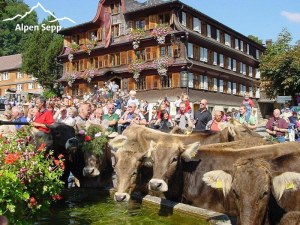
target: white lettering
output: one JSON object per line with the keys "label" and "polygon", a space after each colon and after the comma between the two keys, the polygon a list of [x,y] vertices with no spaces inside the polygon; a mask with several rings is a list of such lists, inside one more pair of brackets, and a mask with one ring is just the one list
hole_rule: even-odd
{"label": "white lettering", "polygon": [[56,33],[62,29],[62,27],[60,26],[52,26],[44,24],[42,24],[42,31],[50,31],[52,33],[56,32],[54,33]]}
{"label": "white lettering", "polygon": [[34,25],[24,25],[23,23],[21,24],[16,24],[15,31],[23,31],[25,33],[28,31],[37,31],[39,30],[39,26],[38,25],[32,26]]}
{"label": "white lettering", "polygon": [[21,24],[16,24],[15,31],[20,30],[18,31],[22,31],[22,29],[20,25]]}

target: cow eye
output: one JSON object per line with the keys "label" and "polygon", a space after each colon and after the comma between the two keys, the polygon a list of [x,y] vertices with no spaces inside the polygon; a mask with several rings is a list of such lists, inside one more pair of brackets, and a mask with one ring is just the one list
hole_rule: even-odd
{"label": "cow eye", "polygon": [[261,193],[260,199],[261,199],[268,195],[268,191],[263,191],[265,192]]}
{"label": "cow eye", "polygon": [[173,157],[171,161],[171,163],[177,162],[178,161],[178,157]]}

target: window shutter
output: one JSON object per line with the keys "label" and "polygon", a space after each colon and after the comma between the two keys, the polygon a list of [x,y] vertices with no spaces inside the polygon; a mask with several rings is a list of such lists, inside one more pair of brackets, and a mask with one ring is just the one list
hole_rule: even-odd
{"label": "window shutter", "polygon": [[172,76],[172,87],[180,87],[180,74],[178,73],[173,73]]}
{"label": "window shutter", "polygon": [[151,56],[151,47],[147,47],[145,50],[146,54],[146,61],[150,61],[152,57]]}
{"label": "window shutter", "polygon": [[223,92],[224,88],[223,90],[224,83],[223,85],[223,80],[219,80],[219,92],[223,93]]}
{"label": "window shutter", "polygon": [[157,59],[157,47],[155,46],[156,47],[151,47],[152,59],[154,59],[152,60]]}
{"label": "window shutter", "polygon": [[188,43],[188,56],[189,58],[193,58],[193,44],[192,43]]}
{"label": "window shutter", "polygon": [[145,20],[145,30],[149,30],[149,17],[146,17]]}
{"label": "window shutter", "polygon": [[126,52],[122,52],[120,53],[121,61],[121,65],[126,65],[127,63],[127,52],[125,51]]}
{"label": "window shutter", "polygon": [[187,25],[186,20],[186,13],[184,12],[182,12],[182,25],[185,26]]}
{"label": "window shutter", "polygon": [[153,88],[153,76],[146,76],[146,89],[148,90],[152,90]]}
{"label": "window shutter", "polygon": [[198,18],[194,17],[193,18],[193,30],[200,33],[200,26],[201,28],[200,20]]}
{"label": "window shutter", "polygon": [[108,55],[104,55],[104,59],[103,62],[104,60],[103,66],[106,67],[108,66]]}

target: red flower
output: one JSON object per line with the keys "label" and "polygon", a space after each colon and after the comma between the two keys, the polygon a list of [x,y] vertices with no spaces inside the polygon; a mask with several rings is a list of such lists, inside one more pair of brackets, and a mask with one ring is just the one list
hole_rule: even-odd
{"label": "red flower", "polygon": [[37,202],[35,198],[34,197],[30,197],[29,200],[29,204],[28,204],[30,208],[31,208],[36,205],[37,205]]}
{"label": "red flower", "polygon": [[21,156],[19,153],[9,153],[11,154],[7,154],[5,158],[5,164],[12,164],[17,161],[18,161]]}
{"label": "red flower", "polygon": [[56,200],[60,201],[58,200],[62,200],[62,198],[59,194],[55,194],[57,195],[52,196],[52,198],[54,201]]}
{"label": "red flower", "polygon": [[63,154],[59,154],[58,157],[60,159],[64,158],[64,155]]}
{"label": "red flower", "polygon": [[44,151],[46,146],[46,143],[42,143],[38,148],[37,151],[40,152]]}
{"label": "red flower", "polygon": [[84,141],[88,142],[92,140],[92,138],[90,136],[86,135],[84,139]]}
{"label": "red flower", "polygon": [[60,165],[60,161],[55,159],[54,160],[55,165],[59,166]]}

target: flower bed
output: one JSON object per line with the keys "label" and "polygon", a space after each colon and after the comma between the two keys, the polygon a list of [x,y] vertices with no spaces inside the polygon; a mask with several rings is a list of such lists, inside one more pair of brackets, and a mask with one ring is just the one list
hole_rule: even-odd
{"label": "flower bed", "polygon": [[156,39],[159,45],[160,44],[165,44],[165,38],[170,32],[170,26],[167,24],[158,24],[157,27],[152,30],[151,35],[156,38]]}
{"label": "flower bed", "polygon": [[76,74],[74,73],[65,73],[64,77],[65,81],[67,81],[68,84],[71,88],[76,79]]}
{"label": "flower bed", "polygon": [[159,58],[153,61],[153,67],[157,69],[159,75],[162,76],[166,76],[167,74],[167,72],[169,64],[169,58],[167,57],[162,57],[160,58]]}
{"label": "flower bed", "polygon": [[145,61],[141,59],[136,59],[138,60],[133,61],[129,66],[130,73],[131,71],[134,75],[133,78],[136,79],[138,79],[140,75],[140,72],[144,69],[145,63]]}
{"label": "flower bed", "polygon": [[88,69],[90,70],[86,70],[84,74],[84,79],[89,83],[90,83],[95,74],[95,70],[93,69]]}
{"label": "flower bed", "polygon": [[140,41],[140,40],[146,36],[146,34],[144,30],[145,29],[138,28],[137,29],[133,29],[130,33],[130,35],[129,33],[130,38],[133,42],[132,44],[134,49],[137,49],[139,47]]}
{"label": "flower bed", "polygon": [[55,160],[51,152],[46,154],[45,149],[45,143],[36,149],[34,145],[28,143],[30,137],[27,137],[28,131],[24,132],[19,131],[12,137],[8,138],[0,137],[0,215],[4,215],[9,219],[9,224],[29,224],[29,221],[44,212],[49,210],[51,203],[61,199],[59,194],[63,187],[63,182],[59,180],[63,172],[64,165],[62,156]]}

